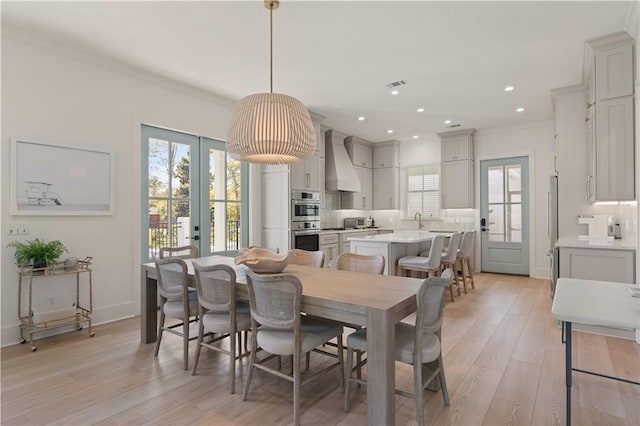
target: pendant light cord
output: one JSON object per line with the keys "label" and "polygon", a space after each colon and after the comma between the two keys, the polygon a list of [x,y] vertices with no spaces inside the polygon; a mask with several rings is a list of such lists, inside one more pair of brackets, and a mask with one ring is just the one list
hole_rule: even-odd
{"label": "pendant light cord", "polygon": [[270,8],[269,12],[270,14],[270,93],[273,93],[273,8]]}

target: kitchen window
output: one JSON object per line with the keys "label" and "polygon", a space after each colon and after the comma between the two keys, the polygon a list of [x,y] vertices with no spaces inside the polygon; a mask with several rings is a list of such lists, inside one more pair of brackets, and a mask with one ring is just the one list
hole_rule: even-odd
{"label": "kitchen window", "polygon": [[405,213],[405,217],[412,218],[416,212],[420,212],[423,218],[440,218],[440,163],[418,166],[408,167],[404,169],[406,194]]}

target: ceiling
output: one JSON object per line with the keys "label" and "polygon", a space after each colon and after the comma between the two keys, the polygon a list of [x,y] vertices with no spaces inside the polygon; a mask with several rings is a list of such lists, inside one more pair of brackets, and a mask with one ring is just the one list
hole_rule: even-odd
{"label": "ceiling", "polygon": [[[303,1],[283,0],[274,14],[274,91],[297,97],[312,111],[325,117],[324,125],[375,142],[392,139],[405,140],[431,138],[434,133],[447,130],[444,120],[477,129],[511,125],[554,118],[549,89],[581,83],[584,40],[625,29],[634,5],[632,1],[507,2],[457,1]],[[249,94],[269,91],[269,16],[261,1],[129,2],[2,2],[2,28],[59,43],[85,53],[100,56],[235,101]],[[398,95],[391,96],[387,83],[406,80]],[[510,92],[503,91],[509,84],[516,88]]]}

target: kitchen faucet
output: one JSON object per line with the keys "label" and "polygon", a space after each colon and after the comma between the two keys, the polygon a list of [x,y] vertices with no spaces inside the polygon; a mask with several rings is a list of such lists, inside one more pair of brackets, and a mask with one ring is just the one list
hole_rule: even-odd
{"label": "kitchen faucet", "polygon": [[419,229],[422,229],[424,225],[423,226],[422,219],[422,215],[420,212],[416,212],[414,216],[414,220],[417,220],[418,222]]}

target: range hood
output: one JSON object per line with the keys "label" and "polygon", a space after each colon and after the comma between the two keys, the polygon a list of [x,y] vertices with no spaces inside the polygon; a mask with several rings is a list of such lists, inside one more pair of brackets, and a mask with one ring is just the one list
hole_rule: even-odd
{"label": "range hood", "polygon": [[331,191],[361,192],[361,182],[347,153],[344,143],[345,135],[339,133],[331,129],[325,132],[325,180],[326,190]]}

